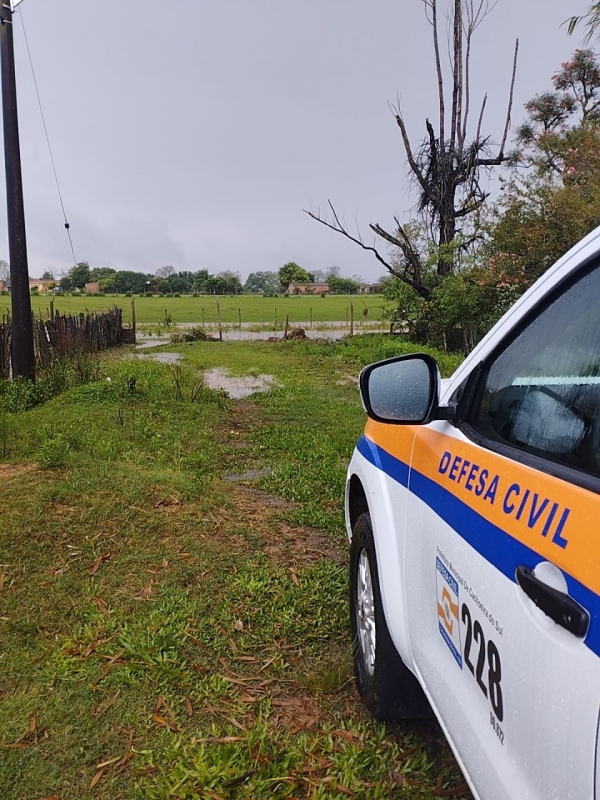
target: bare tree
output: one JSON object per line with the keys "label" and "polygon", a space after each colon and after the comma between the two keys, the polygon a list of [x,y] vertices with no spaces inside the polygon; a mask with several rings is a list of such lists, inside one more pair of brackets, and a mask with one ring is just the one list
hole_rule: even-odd
{"label": "bare tree", "polygon": [[[425,223],[432,243],[438,248],[437,271],[440,276],[448,274],[454,267],[458,253],[473,244],[473,237],[460,235],[465,220],[479,212],[488,195],[482,187],[482,173],[507,161],[505,150],[510,125],[518,50],[518,39],[515,46],[507,112],[502,138],[494,153],[491,138],[481,134],[487,96],[483,98],[476,121],[474,136],[469,140],[468,136],[471,108],[471,51],[473,35],[483,20],[493,8],[488,0],[448,0],[451,7],[447,15],[451,72],[449,130],[447,130],[447,97],[439,41],[439,0],[422,0],[432,33],[439,106],[437,131],[428,118],[425,123],[426,135],[417,147],[413,149],[399,102],[392,110],[401,135],[412,179],[419,193],[417,208],[421,218]],[[393,264],[383,257],[375,245],[366,245],[359,232],[352,234],[329,200],[329,213],[306,211],[312,218],[345,236],[366,250],[371,250],[380,263],[426,298],[430,293],[423,280],[425,267],[420,250],[411,236],[410,226],[404,225],[394,216],[395,228],[392,233],[376,223],[368,225],[376,235],[399,250],[400,256]]]}
{"label": "bare tree", "polygon": [[155,275],[159,277],[167,278],[175,274],[176,270],[172,265],[166,265],[157,269]]}

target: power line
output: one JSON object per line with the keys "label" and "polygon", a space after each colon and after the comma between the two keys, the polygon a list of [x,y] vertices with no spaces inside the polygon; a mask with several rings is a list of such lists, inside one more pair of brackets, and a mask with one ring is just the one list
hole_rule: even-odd
{"label": "power line", "polygon": [[66,230],[73,258],[73,264],[77,263],[69,224],[66,213],[59,181],[52,150],[47,127],[39,90],[26,31],[22,9],[20,9],[19,14],[21,20],[27,52],[32,74],[38,103],[41,115],[47,145],[59,198],[64,220],[64,226]]}

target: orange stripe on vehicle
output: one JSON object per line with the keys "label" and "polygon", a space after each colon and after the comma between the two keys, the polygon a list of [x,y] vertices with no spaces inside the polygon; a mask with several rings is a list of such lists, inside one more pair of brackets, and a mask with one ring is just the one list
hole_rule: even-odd
{"label": "orange stripe on vehicle", "polygon": [[597,529],[600,516],[600,496],[594,493],[477,446],[431,429],[412,426],[392,426],[369,422],[365,431],[366,436],[387,452],[448,491],[488,521],[554,564],[600,596],[600,533]]}

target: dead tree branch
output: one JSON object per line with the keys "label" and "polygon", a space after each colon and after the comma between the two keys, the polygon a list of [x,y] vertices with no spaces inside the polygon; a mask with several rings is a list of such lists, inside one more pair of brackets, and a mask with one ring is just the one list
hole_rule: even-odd
{"label": "dead tree branch", "polygon": [[366,245],[359,233],[357,237],[352,235],[340,219],[333,205],[329,199],[328,203],[332,216],[332,220],[310,210],[303,209],[314,220],[339,233],[365,250],[373,253],[376,259],[393,275],[411,286],[418,294],[426,299],[430,296],[430,291],[408,272],[408,266],[420,277],[422,267],[420,259],[412,245],[409,238],[399,224],[400,239],[386,231],[380,226],[376,224],[369,224],[371,230],[390,244],[400,249],[405,257],[407,269],[400,271],[382,256],[375,246]]}

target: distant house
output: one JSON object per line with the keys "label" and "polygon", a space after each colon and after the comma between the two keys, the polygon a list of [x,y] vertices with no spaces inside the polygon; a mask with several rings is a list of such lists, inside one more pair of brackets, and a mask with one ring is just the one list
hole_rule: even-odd
{"label": "distant house", "polygon": [[291,295],[295,294],[300,295],[312,295],[327,294],[330,292],[330,288],[329,284],[323,283],[290,283],[287,290],[287,294]]}
{"label": "distant house", "polygon": [[100,283],[98,282],[93,282],[89,283],[85,283],[85,292],[89,294],[93,294],[101,292],[100,291]]}
{"label": "distant house", "polygon": [[375,293],[379,292],[381,288],[379,283],[374,284],[361,284],[359,288],[359,294]]}
{"label": "distant house", "polygon": [[52,287],[58,283],[54,280],[46,280],[31,278],[29,278],[29,290],[36,289],[40,293],[47,293],[51,287]]}

